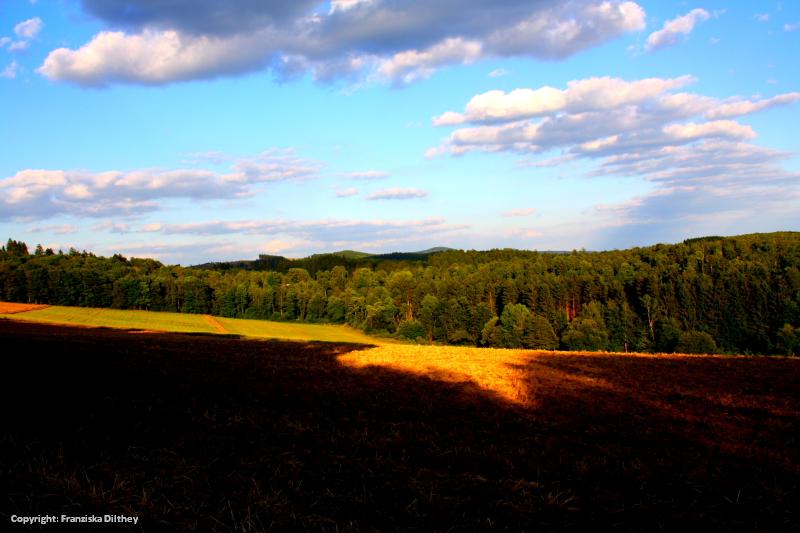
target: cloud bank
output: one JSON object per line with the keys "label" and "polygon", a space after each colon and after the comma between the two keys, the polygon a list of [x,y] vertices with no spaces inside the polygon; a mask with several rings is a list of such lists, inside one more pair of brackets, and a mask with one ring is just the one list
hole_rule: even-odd
{"label": "cloud bank", "polygon": [[129,216],[160,209],[163,201],[171,199],[210,200],[243,198],[252,195],[256,186],[279,181],[311,179],[317,177],[320,166],[317,162],[299,158],[290,150],[270,150],[251,158],[242,158],[231,161],[227,172],[190,168],[166,170],[158,169],[95,172],[79,170],[24,169],[12,176],[0,179],[0,221],[15,218],[47,218],[63,214],[79,216],[100,217],[112,215]]}
{"label": "cloud bank", "polygon": [[636,2],[617,0],[573,0],[557,3],[541,0],[509,0],[501,4],[490,0],[482,0],[466,3],[453,0],[432,0],[425,2],[396,2],[388,0],[358,0],[334,1],[327,13],[314,12],[320,3],[303,0],[292,2],[245,0],[236,3],[236,10],[220,0],[174,0],[166,3],[149,0],[83,0],[84,10],[111,26],[80,47],[52,50],[38,71],[52,80],[76,83],[83,86],[101,87],[116,83],[152,85],[236,75],[270,68],[280,79],[310,73],[318,82],[358,77],[383,80],[400,85],[417,81],[448,65],[464,64],[490,57],[530,57],[545,60],[559,60],[645,27],[645,12]]}

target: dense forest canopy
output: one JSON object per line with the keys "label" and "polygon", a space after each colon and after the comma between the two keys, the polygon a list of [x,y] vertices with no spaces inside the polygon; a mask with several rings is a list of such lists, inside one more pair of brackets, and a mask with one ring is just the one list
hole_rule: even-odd
{"label": "dense forest canopy", "polygon": [[453,250],[372,256],[350,253],[317,255],[297,260],[262,255],[257,261],[185,267],[168,266],[151,259],[100,257],[73,249],[66,253],[36,247],[31,253],[25,243],[10,240],[0,250],[0,299],[17,302],[215,314],[228,317],[344,323],[375,333],[393,335],[419,341],[486,346],[660,352],[794,353],[800,346],[800,232],[785,232],[731,237],[706,237],[675,244],[601,252],[546,253],[506,249],[486,251]]}

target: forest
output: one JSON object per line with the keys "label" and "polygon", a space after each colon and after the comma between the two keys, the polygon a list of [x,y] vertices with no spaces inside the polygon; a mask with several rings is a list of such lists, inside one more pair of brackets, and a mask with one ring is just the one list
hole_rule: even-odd
{"label": "forest", "polygon": [[678,243],[600,252],[553,253],[507,249],[484,251],[446,250],[428,254],[391,254],[380,256],[323,254],[297,260],[264,256],[255,261],[185,267],[165,265],[153,259],[97,256],[82,250],[56,251],[10,239],[0,250],[0,301],[211,314],[225,317],[348,324],[373,334],[392,336],[422,343],[541,349],[700,353],[777,354],[791,355],[800,349],[800,232],[782,232],[725,237],[703,237]]}

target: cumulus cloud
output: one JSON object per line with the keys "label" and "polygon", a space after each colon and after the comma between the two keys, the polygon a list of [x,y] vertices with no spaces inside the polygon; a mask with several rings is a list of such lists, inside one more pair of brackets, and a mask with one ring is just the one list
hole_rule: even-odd
{"label": "cumulus cloud", "polygon": [[37,37],[43,26],[43,21],[38,16],[18,23],[14,28],[14,32],[19,38],[30,39]]}
{"label": "cumulus cloud", "polygon": [[233,8],[216,0],[175,0],[167,3],[148,0],[83,0],[84,9],[113,26],[77,49],[62,48],[51,52],[38,71],[48,78],[99,87],[114,83],[159,84],[234,75],[269,68],[278,76],[286,79],[309,71],[316,80],[327,81],[356,76],[404,84],[424,78],[443,66],[468,63],[490,57],[530,57],[549,60],[559,60],[627,33],[645,28],[645,12],[636,2],[619,0],[573,0],[562,4],[539,0],[510,0],[501,4],[488,0],[465,3],[452,0],[431,0],[427,2],[394,2],[387,0],[338,0],[331,3],[328,13],[313,12],[320,4],[309,0],[294,2],[243,0]]}
{"label": "cumulus cloud", "polygon": [[174,30],[161,31],[147,28],[139,34],[130,35],[117,31],[105,31],[98,34],[88,43],[76,50],[61,48],[51,51],[37,71],[48,78],[55,80],[65,80],[89,87],[101,87],[114,83],[132,83],[146,85],[159,85],[174,82],[239,74],[258,69],[268,65],[271,56],[263,54],[258,43],[269,37],[260,33],[224,37],[183,34]]}
{"label": "cumulus cloud", "polygon": [[795,22],[797,23],[785,23],[783,29],[787,32],[793,32],[799,29],[800,29],[800,22]]}
{"label": "cumulus cloud", "polygon": [[694,82],[694,78],[690,76],[669,79],[651,78],[629,82],[618,78],[606,77],[590,78],[568,82],[566,89],[561,90],[546,86],[534,90],[524,88],[516,89],[508,93],[497,90],[490,91],[474,96],[468,103],[464,113],[447,112],[433,120],[434,125],[440,126],[460,124],[466,122],[481,123],[504,122],[562,112],[575,113],[603,108],[610,109],[645,101],[672,89],[681,88]]}
{"label": "cumulus cloud", "polygon": [[[795,204],[800,196],[800,174],[784,169],[781,163],[793,155],[753,144],[758,132],[751,126],[738,122],[732,118],[800,101],[800,93],[787,93],[761,99],[734,98],[723,100],[683,91],[692,77],[631,81],[603,78],[573,81],[564,89],[550,88],[520,89],[507,93],[492,91],[472,97],[462,113],[447,112],[433,120],[438,126],[456,126],[440,145],[429,149],[428,156],[459,155],[475,151],[526,154],[528,167],[553,167],[580,160],[589,164],[588,178],[601,178],[606,176],[640,178],[655,184],[653,192],[612,206],[599,206],[586,215],[586,222],[575,222],[575,226],[599,228],[589,242],[613,247],[677,239],[685,229],[688,235],[709,233],[711,227],[723,229],[725,223],[744,231],[781,229],[782,225],[800,223]],[[571,235],[566,227],[524,228],[545,235]],[[536,155],[557,150],[561,155],[535,160]]]}
{"label": "cumulus cloud", "polygon": [[646,42],[646,51],[652,51],[679,43],[681,39],[690,34],[698,23],[708,20],[711,16],[708,11],[697,7],[687,14],[668,21],[664,25],[661,29],[650,34]]}
{"label": "cumulus cloud", "polygon": [[569,82],[566,89],[547,87],[532,89],[522,88],[509,92],[491,91],[477,95],[469,101],[463,113],[449,111],[433,119],[436,126],[458,126],[440,146],[429,149],[426,155],[433,157],[444,154],[458,155],[474,151],[538,153],[561,148],[564,152],[557,164],[572,157],[603,157],[616,153],[628,153],[653,147],[687,145],[707,139],[738,141],[755,139],[756,133],[752,127],[727,119],[781,105],[788,105],[800,100],[800,93],[787,93],[753,101],[739,98],[721,100],[679,90],[694,81],[690,76],[666,79],[654,78],[632,81],[613,78],[591,78]]}
{"label": "cumulus cloud", "polygon": [[252,195],[255,186],[276,181],[303,180],[316,177],[319,167],[317,162],[300,159],[291,150],[269,150],[251,158],[244,158],[233,161],[226,172],[190,168],[166,170],[158,169],[94,172],[79,170],[26,169],[0,180],[0,221],[15,217],[29,217],[44,218],[61,214],[71,214],[79,216],[102,217],[113,214],[121,215],[134,215],[159,209],[163,200],[174,199],[206,200],[243,198]]}
{"label": "cumulus cloud", "polygon": [[501,68],[500,68],[492,70],[489,74],[489,77],[494,78],[502,77],[507,75],[510,73],[508,70]]}
{"label": "cumulus cloud", "polygon": [[406,200],[410,199],[423,198],[428,195],[427,191],[414,188],[386,188],[370,194],[365,197],[368,200]]}
{"label": "cumulus cloud", "polygon": [[38,16],[21,22],[15,25],[13,30],[19,40],[13,41],[7,37],[0,38],[0,47],[8,45],[8,50],[12,52],[24,50],[28,48],[30,41],[36,37],[40,32],[43,26],[43,21]]}

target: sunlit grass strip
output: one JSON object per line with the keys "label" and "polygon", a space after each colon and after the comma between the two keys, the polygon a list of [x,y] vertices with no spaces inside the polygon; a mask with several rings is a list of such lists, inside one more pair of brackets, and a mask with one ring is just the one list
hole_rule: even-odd
{"label": "sunlit grass strip", "polygon": [[230,333],[251,337],[297,340],[307,341],[311,340],[316,341],[355,343],[364,344],[377,344],[378,340],[348,326],[325,324],[314,324],[226,318],[216,317],[217,321]]}
{"label": "sunlit grass strip", "polygon": [[196,315],[176,313],[107,309],[54,306],[47,308],[14,315],[6,315],[10,319],[87,326],[138,329],[161,331],[211,333],[216,331],[211,325],[206,322],[202,315]]}
{"label": "sunlit grass strip", "polygon": [[320,341],[365,344],[383,344],[392,340],[379,340],[348,326],[324,324],[313,324],[225,318],[191,314],[147,311],[53,306],[16,314],[17,307],[9,308],[12,313],[4,314],[0,313],[0,317],[18,320],[87,326],[192,333],[224,333],[236,334],[249,337],[309,341]]}

